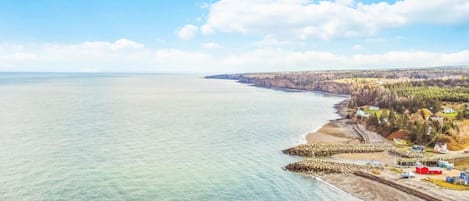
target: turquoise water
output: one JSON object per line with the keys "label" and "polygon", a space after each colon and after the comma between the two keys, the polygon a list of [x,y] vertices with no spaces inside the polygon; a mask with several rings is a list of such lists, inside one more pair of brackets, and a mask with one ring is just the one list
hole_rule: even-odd
{"label": "turquoise water", "polygon": [[287,92],[258,88],[226,80],[207,80],[197,76],[113,74],[13,74],[5,73],[0,75],[0,200],[316,200],[355,200],[350,195],[312,178],[284,171],[281,167],[300,159],[282,154],[281,150],[300,143],[302,135],[319,127],[328,120],[337,117],[332,106],[344,98],[309,93]]}

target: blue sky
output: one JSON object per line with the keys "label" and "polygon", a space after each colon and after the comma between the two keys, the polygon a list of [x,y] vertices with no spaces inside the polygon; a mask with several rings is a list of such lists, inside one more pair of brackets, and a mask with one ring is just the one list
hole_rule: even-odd
{"label": "blue sky", "polygon": [[70,72],[227,72],[277,71],[302,70],[409,67],[452,65],[469,65],[469,2],[465,0],[403,0],[399,1],[355,0],[318,1],[304,0],[233,0],[193,1],[186,0],[174,1],[98,1],[84,0],[78,1],[0,1],[0,71]]}

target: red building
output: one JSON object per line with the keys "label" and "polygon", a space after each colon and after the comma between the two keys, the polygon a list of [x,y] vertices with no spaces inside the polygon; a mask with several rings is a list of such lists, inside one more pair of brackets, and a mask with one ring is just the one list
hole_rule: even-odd
{"label": "red building", "polygon": [[435,167],[429,167],[421,165],[417,165],[419,166],[416,166],[416,173],[421,174],[442,174],[442,172],[441,168]]}

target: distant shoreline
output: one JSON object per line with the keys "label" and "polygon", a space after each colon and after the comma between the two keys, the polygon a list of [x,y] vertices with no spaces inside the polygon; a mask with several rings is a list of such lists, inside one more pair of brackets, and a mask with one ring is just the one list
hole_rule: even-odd
{"label": "distant shoreline", "polygon": [[[347,107],[350,100],[349,95],[328,93],[329,92],[303,90],[299,89],[294,89],[275,87],[266,87],[238,81],[239,83],[251,86],[276,90],[287,92],[307,92],[338,97],[346,97],[346,99],[334,104],[335,113],[339,115],[338,119],[327,120],[329,121],[312,132],[306,134],[306,143],[353,143],[360,144],[360,136],[355,132],[350,123],[351,120],[346,118],[347,114]],[[345,192],[356,198],[364,200],[385,200],[390,197],[396,198],[399,200],[404,200],[411,197],[414,200],[422,200],[420,199],[386,185],[382,184],[354,175],[349,175],[345,181],[342,175],[324,175],[315,178],[327,185]],[[364,154],[365,159],[370,154]],[[300,136],[300,141],[303,141],[302,136]],[[218,79],[225,79],[227,78],[215,78]],[[362,184],[357,186],[357,183]],[[230,80],[236,80],[234,79],[227,79]]]}
{"label": "distant shoreline", "polygon": [[[337,140],[343,138],[333,136],[330,132],[320,133],[320,132],[328,127],[335,122],[339,121],[344,120],[347,114],[347,105],[349,100],[349,95],[342,95],[319,91],[311,91],[295,89],[281,88],[273,87],[275,88],[253,85],[255,84],[243,83],[238,80],[237,82],[242,84],[246,84],[250,86],[256,87],[276,90],[286,92],[307,92],[338,97],[346,97],[346,99],[334,104],[333,108],[337,111],[334,112],[339,115],[339,119],[327,120],[328,122],[317,128],[316,130],[306,134],[298,137],[300,142],[310,143],[317,142],[316,137],[320,135],[329,143],[338,143]],[[340,182],[343,178],[338,175],[331,175],[329,176],[323,176],[319,177],[311,176],[314,178],[333,188],[343,191],[352,196],[359,199],[363,198],[362,194],[365,191],[361,189],[359,192],[353,191],[352,189],[346,188]],[[351,176],[355,182],[363,182],[363,178],[356,176]],[[391,190],[396,190],[391,188],[390,190],[394,194],[386,194],[378,196],[379,197],[392,196],[396,193]],[[236,79],[218,78],[209,78],[211,79],[234,80]],[[389,188],[391,187],[383,186],[383,188]],[[302,138],[305,137],[306,139]]]}
{"label": "distant shoreline", "polygon": [[[404,77],[403,81],[424,77],[430,79],[444,76],[460,76],[464,69],[457,71],[450,71],[446,69],[435,69],[423,71],[407,70],[403,71],[381,72],[381,76],[375,76],[373,71],[358,72],[352,75],[347,72],[295,72],[221,75],[209,76],[205,78],[237,80],[242,83],[252,86],[290,92],[308,92],[348,98],[334,105],[335,111],[341,118],[330,120],[318,129],[306,135],[307,145],[301,145],[282,150],[287,154],[305,157],[311,157],[287,165],[285,169],[307,175],[318,176],[323,180],[363,200],[444,200],[449,200],[469,197],[464,192],[454,191],[438,187],[434,184],[424,179],[426,175],[416,175],[415,179],[401,180],[401,171],[412,171],[411,168],[395,166],[396,158],[395,152],[387,148],[380,151],[364,151],[363,146],[378,146],[397,148],[392,146],[392,142],[377,133],[367,129],[367,125],[359,123],[356,119],[349,117],[356,112],[348,109],[348,104],[351,99],[347,97],[354,97],[353,103],[368,98],[359,96],[367,92],[354,90],[354,85],[349,79],[375,77],[386,79],[400,79]],[[364,161],[369,164],[376,162],[381,169],[375,171],[367,169],[371,166],[363,165],[354,171],[353,164]],[[446,175],[454,176],[458,171],[447,171]],[[372,85],[380,85],[384,82],[371,80]],[[334,150],[347,150],[351,152],[334,152]]]}

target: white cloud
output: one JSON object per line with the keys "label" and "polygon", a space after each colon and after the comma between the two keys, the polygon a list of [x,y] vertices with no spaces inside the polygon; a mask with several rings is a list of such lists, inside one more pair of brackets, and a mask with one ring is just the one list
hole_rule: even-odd
{"label": "white cloud", "polygon": [[[9,71],[51,71],[56,72],[83,71],[122,72],[239,72],[266,71],[280,71],[359,68],[402,67],[410,67],[452,65],[469,65],[469,49],[457,52],[435,52],[411,50],[407,51],[391,51],[382,53],[368,54],[341,55],[333,52],[317,51],[299,51],[280,48],[264,47],[239,53],[225,52],[199,52],[195,50],[167,49],[155,49],[145,48],[143,44],[131,42],[124,40],[118,40],[114,42],[99,41],[68,44],[0,45],[0,70]],[[206,46],[217,46],[213,44]]]}
{"label": "white cloud", "polygon": [[469,22],[469,2],[465,0],[404,0],[393,3],[365,3],[348,0],[326,1],[292,0],[220,0],[210,5],[206,21],[201,27],[203,33],[224,32],[236,32],[246,34],[260,34],[264,35],[275,34],[279,36],[294,37],[298,39],[307,39],[313,37],[327,40],[336,37],[357,37],[373,35],[384,29],[422,23],[431,24],[457,24]]}
{"label": "white cloud", "polygon": [[135,48],[143,48],[144,46],[145,45],[124,38],[122,39],[116,40],[116,41],[112,43],[100,41],[97,41],[85,42],[77,46],[78,48],[95,49],[104,49],[119,50]]}
{"label": "white cloud", "polygon": [[12,69],[18,71],[83,71],[83,69],[95,69],[103,71],[132,71],[140,66],[149,66],[149,62],[153,56],[151,50],[146,48],[140,43],[126,39],[120,39],[113,42],[101,41],[90,41],[73,44],[49,43],[43,44],[15,45],[22,48],[8,48],[9,52],[0,49],[0,69]]}
{"label": "white cloud", "polygon": [[144,46],[145,45],[123,38],[125,39],[120,39],[116,41],[112,44],[111,43],[111,48],[115,50],[131,48],[143,48]]}
{"label": "white cloud", "polygon": [[[237,66],[248,72],[251,71],[281,71],[304,70],[313,70],[325,67],[337,67],[343,64],[348,59],[345,57],[339,56],[329,52],[311,51],[293,51],[276,48],[261,48],[253,51],[229,56],[224,62],[228,65]],[[253,67],[253,69],[249,69],[249,67]]]}
{"label": "white cloud", "polygon": [[188,24],[178,29],[177,34],[180,39],[186,40],[190,39],[198,32],[199,28],[197,26],[190,24]]}
{"label": "white cloud", "polygon": [[277,39],[277,37],[271,34],[268,34],[264,36],[262,40],[255,42],[254,44],[258,46],[280,46],[285,45],[290,43],[287,41],[282,41]]}
{"label": "white cloud", "polygon": [[206,35],[213,34],[215,31],[214,30],[210,25],[206,24],[202,26],[201,25],[201,30],[202,34]]}
{"label": "white cloud", "polygon": [[1,44],[0,45],[0,52],[5,51],[20,51],[24,49],[24,46],[23,45],[7,43],[3,43]]}
{"label": "white cloud", "polygon": [[358,44],[355,45],[351,48],[354,50],[363,50],[364,49],[362,45]]}
{"label": "white cloud", "polygon": [[[314,51],[293,51],[276,48],[262,48],[253,51],[229,56],[225,61],[225,64],[239,67],[247,72],[252,71],[281,71],[304,70],[331,69],[372,68],[409,67],[424,67],[435,66],[458,65],[469,65],[469,50],[459,52],[449,53],[418,51],[392,51],[380,54],[358,54],[349,56],[339,55],[330,52]],[[249,69],[253,66],[257,67],[254,69]]]}
{"label": "white cloud", "polygon": [[211,42],[207,42],[209,43],[202,43],[201,46],[202,48],[207,49],[215,49],[223,47],[217,43]]}
{"label": "white cloud", "polygon": [[16,52],[18,53],[8,54],[0,55],[0,61],[26,61],[33,60],[37,59],[37,55],[32,53]]}

